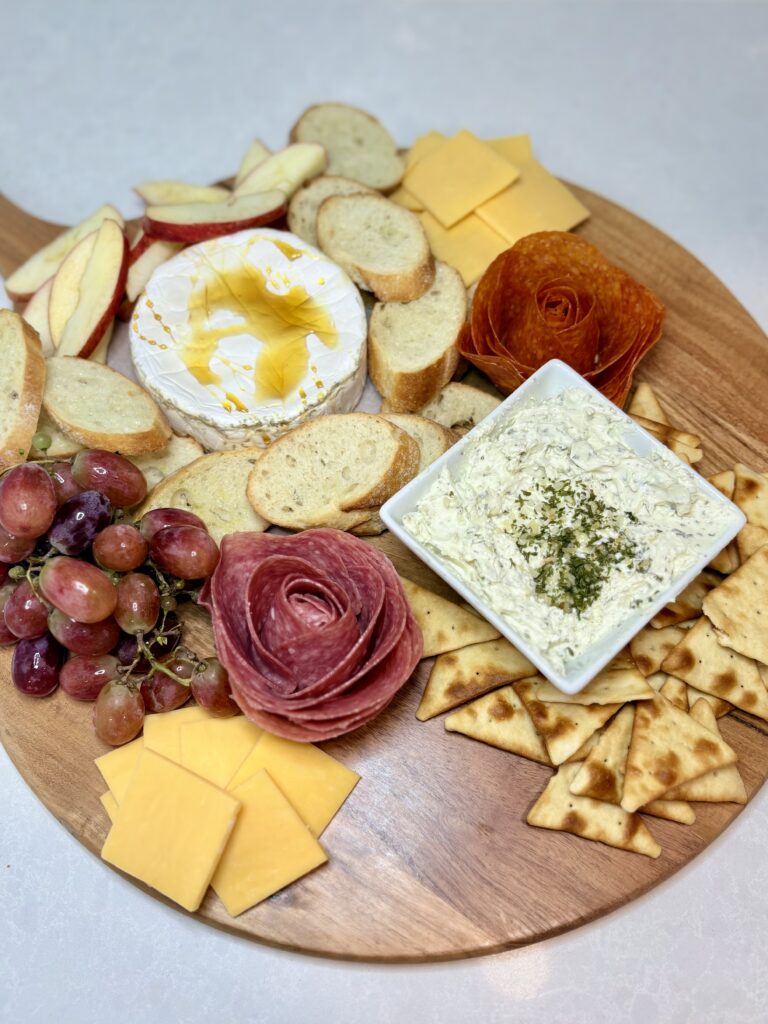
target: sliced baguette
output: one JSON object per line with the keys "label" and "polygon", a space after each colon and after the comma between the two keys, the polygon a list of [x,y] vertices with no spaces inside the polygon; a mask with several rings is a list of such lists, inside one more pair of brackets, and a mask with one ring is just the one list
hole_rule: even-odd
{"label": "sliced baguette", "polygon": [[450,448],[458,439],[458,435],[451,430],[432,420],[418,415],[411,414],[385,413],[383,417],[411,435],[418,444],[420,453],[420,460],[417,472],[421,472]]}
{"label": "sliced baguette", "polygon": [[268,521],[288,529],[299,530],[322,525],[344,530],[360,527],[375,518],[379,506],[416,474],[420,457],[418,445],[410,435],[379,416],[363,413],[325,415],[308,421],[271,444],[252,472],[248,482],[248,497],[255,510]]}
{"label": "sliced baguette", "polygon": [[374,190],[359,182],[340,176],[323,175],[306,184],[293,195],[289,205],[287,217],[289,230],[312,245],[318,246],[316,224],[319,207],[328,198],[339,195],[368,194],[376,194]]}
{"label": "sliced baguette", "polygon": [[[250,447],[231,451],[210,453],[197,459],[168,476],[156,487],[139,511],[139,517],[154,508],[167,507],[183,508],[196,514],[204,521],[210,533],[219,544],[225,534],[237,532],[263,532],[270,524],[253,510],[246,497],[246,487],[249,475],[266,450],[259,447]],[[188,437],[177,440],[189,441]]]}
{"label": "sliced baguette", "polygon": [[315,142],[324,145],[328,155],[327,174],[345,176],[381,191],[390,191],[398,185],[405,171],[405,161],[399,154],[395,140],[377,119],[361,109],[342,103],[323,103],[308,107],[291,129],[290,138],[292,142]]}
{"label": "sliced baguette", "polygon": [[35,433],[45,434],[52,443],[44,450],[30,449],[29,458],[33,460],[46,459],[58,459],[65,460],[71,458],[83,449],[82,445],[65,434],[46,412],[42,407]]}
{"label": "sliced baguette", "polygon": [[434,261],[425,234],[417,215],[378,195],[351,195],[330,197],[320,205],[317,218],[317,233],[319,246],[328,256],[344,268],[358,287],[372,291],[381,302],[410,302],[420,297],[431,288],[435,275]]}
{"label": "sliced baguette", "polygon": [[155,452],[149,454],[129,457],[131,461],[143,472],[150,492],[166,478],[204,455],[204,450],[198,442],[190,437],[173,434],[165,447]]}
{"label": "sliced baguette", "polygon": [[[439,394],[420,410],[420,415],[432,420],[462,435],[482,420],[500,404],[500,400],[474,387],[460,383],[452,382],[445,386]],[[392,411],[386,401],[382,405],[382,413]]]}
{"label": "sliced baguette", "polygon": [[0,470],[26,460],[37,426],[45,384],[46,367],[38,334],[21,316],[7,309],[0,309],[0,438]]}
{"label": "sliced baguette", "polygon": [[139,385],[111,368],[91,360],[74,357],[55,357],[47,361],[47,372],[43,402],[45,411],[66,435],[86,447],[101,448],[127,455],[141,455],[164,448],[170,439],[171,431],[158,405]]}
{"label": "sliced baguette", "polygon": [[394,411],[413,412],[422,408],[451,380],[459,361],[458,337],[466,318],[466,291],[460,274],[447,264],[436,262],[433,286],[420,298],[408,303],[379,303],[375,306],[370,320],[368,336],[368,370],[375,387]]}

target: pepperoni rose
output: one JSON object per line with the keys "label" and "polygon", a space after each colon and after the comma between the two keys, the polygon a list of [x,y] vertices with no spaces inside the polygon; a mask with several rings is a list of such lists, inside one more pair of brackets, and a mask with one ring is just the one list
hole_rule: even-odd
{"label": "pepperoni rose", "polygon": [[461,354],[487,374],[501,391],[509,394],[549,359],[558,358],[571,365],[606,396],[621,406],[627,396],[636,364],[660,338],[665,309],[649,290],[607,260],[597,248],[582,238],[566,232],[540,232],[526,236],[496,258],[479,281],[473,301],[471,319],[464,327],[458,343]]}
{"label": "pepperoni rose", "polygon": [[202,592],[200,601],[211,613],[219,659],[227,669],[235,701],[252,721],[270,732],[294,740],[313,742],[338,736],[366,724],[385,707],[411,675],[422,654],[422,638],[392,563],[376,549],[345,533],[330,529],[314,529],[290,537],[250,532],[229,535],[222,540],[220,562]]}

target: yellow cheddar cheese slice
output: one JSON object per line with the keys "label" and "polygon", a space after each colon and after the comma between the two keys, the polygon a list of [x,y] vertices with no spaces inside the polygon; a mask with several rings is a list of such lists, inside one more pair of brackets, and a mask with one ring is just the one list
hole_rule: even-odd
{"label": "yellow cheddar cheese slice", "polygon": [[446,228],[451,227],[482,204],[512,184],[519,176],[519,170],[491,147],[467,131],[463,130],[439,145],[416,162],[406,174],[402,185]]}
{"label": "yellow cheddar cheese slice", "polygon": [[387,197],[392,201],[413,212],[421,212],[424,208],[422,203],[410,192],[404,186],[400,186],[392,193]]}
{"label": "yellow cheddar cheese slice", "polygon": [[137,763],[144,749],[143,737],[138,738],[95,759],[95,763],[117,803],[121,803]]}
{"label": "yellow cheddar cheese slice", "polygon": [[445,229],[432,215],[426,212],[418,214],[433,252],[437,259],[454,267],[459,271],[467,287],[480,277],[489,265],[498,255],[509,247],[509,243],[474,214],[470,214],[449,229]]}
{"label": "yellow cheddar cheese slice", "polygon": [[265,733],[231,779],[227,787],[229,791],[234,791],[258,771],[265,769],[313,834],[318,837],[327,826],[359,780],[358,774],[312,744],[295,742]]}
{"label": "yellow cheddar cheese slice", "polygon": [[147,715],[144,724],[144,746],[158,753],[177,763],[181,762],[180,731],[182,725],[211,718],[212,716],[202,707],[192,704],[170,712]]}
{"label": "yellow cheddar cheese slice", "polygon": [[144,750],[137,764],[101,853],[102,859],[160,892],[189,911],[195,911],[200,905],[235,824],[239,806],[238,798],[217,788],[198,776],[150,750]]}
{"label": "yellow cheddar cheese slice", "polygon": [[438,131],[432,130],[418,137],[405,155],[405,161],[406,173],[419,161],[434,150],[446,140],[446,137]]}
{"label": "yellow cheddar cheese slice", "polygon": [[533,154],[529,135],[525,134],[514,135],[487,140],[488,145],[508,161],[520,169],[520,164],[532,160]]}
{"label": "yellow cheddar cheese slice", "polygon": [[297,813],[266,772],[262,769],[231,792],[241,806],[237,822],[213,876],[211,884],[230,915],[236,916],[293,882],[326,861],[327,855]]}
{"label": "yellow cheddar cheese slice", "polygon": [[216,785],[225,788],[232,777],[252,750],[263,733],[260,729],[243,716],[222,719],[212,718],[183,725],[180,732],[181,754],[180,764]]}
{"label": "yellow cheddar cheese slice", "polygon": [[101,795],[100,800],[111,822],[114,823],[119,809],[119,804],[110,790]]}

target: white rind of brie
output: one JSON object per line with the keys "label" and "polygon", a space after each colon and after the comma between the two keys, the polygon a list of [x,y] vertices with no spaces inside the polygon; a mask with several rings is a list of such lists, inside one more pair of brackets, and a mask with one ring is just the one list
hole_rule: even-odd
{"label": "white rind of brie", "polygon": [[[162,407],[174,431],[194,437],[208,450],[223,450],[268,443],[313,416],[351,411],[357,406],[365,384],[367,325],[363,302],[356,287],[343,270],[315,248],[289,232],[256,228],[193,245],[157,268],[137,302],[130,324],[130,350],[138,379]],[[231,334],[220,342],[210,364],[219,381],[203,385],[186,366],[182,354],[190,336],[190,297],[211,273],[211,261],[220,269],[239,266],[245,258],[264,273],[276,294],[299,285],[328,312],[338,335],[335,346],[328,347],[312,333],[306,338],[309,355],[307,371],[295,390],[283,398],[258,399],[254,369],[261,343],[250,334]],[[231,327],[239,321],[236,312],[218,312],[225,319],[216,325]],[[275,245],[276,240],[302,253],[292,260]]]}

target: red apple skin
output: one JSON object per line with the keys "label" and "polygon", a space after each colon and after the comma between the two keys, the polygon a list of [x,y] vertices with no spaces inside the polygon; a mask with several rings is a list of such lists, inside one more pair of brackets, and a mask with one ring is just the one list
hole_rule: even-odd
{"label": "red apple skin", "polygon": [[152,234],[157,239],[192,244],[247,229],[272,223],[286,214],[287,201],[279,206],[258,216],[229,222],[206,224],[174,224],[155,221],[145,216],[142,223],[145,231]]}
{"label": "red apple skin", "polygon": [[135,263],[147,250],[153,243],[156,239],[151,236],[143,229],[140,235],[133,245],[129,248],[128,263],[129,267]]}
{"label": "red apple skin", "polygon": [[98,346],[110,324],[114,319],[124,297],[128,270],[128,240],[124,234],[123,239],[123,259],[113,295],[104,312],[91,334],[82,347],[78,354],[78,358],[88,358]]}

